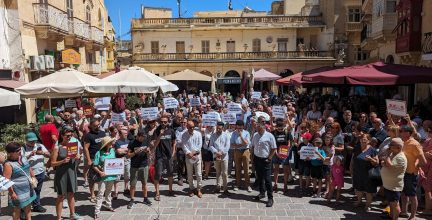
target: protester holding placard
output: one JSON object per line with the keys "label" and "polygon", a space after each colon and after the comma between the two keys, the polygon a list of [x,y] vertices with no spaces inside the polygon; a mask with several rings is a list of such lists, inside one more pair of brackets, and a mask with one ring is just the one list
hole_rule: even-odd
{"label": "protester holding placard", "polygon": [[111,197],[111,191],[113,187],[114,183],[118,176],[114,175],[107,175],[103,169],[107,159],[112,159],[116,158],[115,151],[113,148],[113,145],[116,140],[112,138],[108,137],[104,137],[101,141],[101,146],[100,150],[96,152],[94,160],[92,169],[98,173],[101,177],[101,181],[97,183],[98,187],[98,192],[96,200],[95,210],[94,217],[95,220],[100,220],[100,211],[103,202],[105,202],[105,206],[110,212],[115,212],[115,208],[112,208]]}
{"label": "protester holding placard", "polygon": [[44,159],[50,157],[50,153],[42,144],[38,143],[38,139],[35,133],[31,132],[26,134],[26,142],[23,149],[23,154],[29,162],[35,176],[38,182],[37,187],[35,187],[36,198],[32,204],[32,211],[35,212],[45,213],[46,209],[41,206],[40,199],[42,189],[45,178],[45,171],[46,169]]}
{"label": "protester holding placard", "polygon": [[302,152],[302,148],[306,147],[310,147],[312,146],[308,143],[312,140],[312,135],[308,132],[306,132],[301,135],[302,141],[303,142],[299,144],[298,149],[299,156],[298,161],[299,179],[300,193],[307,193],[310,183],[311,166],[310,157],[305,157]]}
{"label": "protester holding placard", "polygon": [[68,143],[76,143],[80,148],[80,144],[77,139],[73,139],[72,136],[73,129],[67,126],[61,129],[58,144],[54,149],[51,155],[51,164],[55,169],[54,185],[54,189],[57,193],[56,205],[56,209],[57,219],[62,219],[62,211],[63,207],[62,204],[65,198],[67,198],[68,204],[69,209],[71,214],[69,219],[78,220],[84,219],[75,213],[75,200],[74,196],[78,189],[77,180],[77,161],[81,158],[80,154],[77,154],[75,158],[68,157]]}
{"label": "protester holding placard", "polygon": [[274,182],[273,191],[278,192],[278,187],[277,182],[278,184],[279,170],[281,164],[283,166],[284,182],[284,186],[283,191],[285,195],[288,189],[287,187],[289,178],[291,177],[291,170],[289,162],[289,154],[291,146],[293,139],[291,135],[288,131],[284,122],[284,121],[280,119],[276,121],[276,129],[271,133],[275,136],[277,146],[277,150],[275,154],[272,159],[273,167],[273,174]]}
{"label": "protester holding placard", "polygon": [[[114,145],[116,153],[116,157],[119,158],[123,158],[124,160],[124,172],[123,176],[124,182],[124,195],[129,195],[130,193],[129,187],[130,171],[130,157],[129,159],[127,155],[128,153],[128,145],[130,141],[127,138],[128,132],[128,128],[124,127],[120,129],[119,133],[119,138],[115,143]],[[116,199],[118,194],[118,183],[117,181],[114,185],[114,193],[113,198]]]}
{"label": "protester holding placard", "polygon": [[321,138],[315,138],[313,142],[316,149],[315,154],[316,154],[316,158],[312,159],[311,162],[311,174],[313,185],[313,194],[312,198],[317,198],[326,196],[324,195],[326,194],[321,194],[322,186],[322,179],[324,178],[323,171],[323,161],[325,160],[326,154],[323,148],[322,147],[323,142]]}

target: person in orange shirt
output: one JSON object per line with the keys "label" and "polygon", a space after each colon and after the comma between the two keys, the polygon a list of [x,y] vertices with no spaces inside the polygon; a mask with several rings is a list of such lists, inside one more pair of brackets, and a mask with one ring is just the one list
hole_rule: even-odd
{"label": "person in orange shirt", "polygon": [[[416,194],[416,190],[418,181],[418,175],[424,175],[420,167],[427,163],[423,152],[422,147],[419,142],[415,140],[412,136],[414,129],[407,125],[405,125],[400,127],[400,134],[401,138],[404,142],[403,151],[405,153],[407,160],[407,168],[404,177],[404,187],[402,193],[402,205],[401,210],[400,217],[405,217],[411,219],[411,220],[416,218],[415,216],[418,206],[418,202]],[[408,207],[408,197],[411,204],[411,212],[409,217],[407,213]]]}

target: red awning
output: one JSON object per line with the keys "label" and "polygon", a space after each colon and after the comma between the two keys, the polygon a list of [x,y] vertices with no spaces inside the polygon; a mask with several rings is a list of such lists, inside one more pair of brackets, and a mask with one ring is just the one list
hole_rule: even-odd
{"label": "red awning", "polygon": [[13,89],[17,88],[26,84],[26,82],[13,80],[0,80],[0,87],[8,88],[12,88]]}
{"label": "red awning", "polygon": [[427,83],[432,83],[432,68],[427,68],[407,65],[393,64],[386,64],[382,62],[377,62],[364,65],[360,65],[331,70],[302,76],[302,81],[329,84],[340,84],[363,85],[391,85],[404,84]]}
{"label": "red awning", "polygon": [[[307,78],[307,76],[312,74],[324,72],[336,69],[335,67],[325,66],[323,67],[322,67],[297,73],[293,75],[277,80],[276,79],[276,83],[279,85],[294,85],[299,86],[303,84],[317,84],[322,83],[317,81],[313,81]],[[302,78],[305,77],[304,79]]]}

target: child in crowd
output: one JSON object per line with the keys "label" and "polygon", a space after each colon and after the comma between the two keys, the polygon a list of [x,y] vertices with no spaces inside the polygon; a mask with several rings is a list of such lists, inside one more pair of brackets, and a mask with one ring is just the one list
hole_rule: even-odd
{"label": "child in crowd", "polygon": [[323,173],[323,162],[326,158],[326,154],[322,147],[322,142],[323,142],[321,138],[316,138],[314,141],[314,145],[317,149],[316,150],[316,158],[311,160],[311,175],[313,183],[313,189],[314,193],[312,197],[315,198],[321,197],[322,183],[322,179],[324,178]]}
{"label": "child in crowd", "polygon": [[323,173],[325,180],[326,190],[325,194],[328,194],[331,186],[331,167],[333,164],[333,156],[335,153],[335,148],[332,142],[332,136],[325,136],[324,139],[324,143],[323,148],[326,154],[326,157],[324,161],[323,162]]}
{"label": "child in crowd", "polygon": [[327,197],[327,201],[329,201],[330,202],[333,196],[333,193],[336,188],[336,194],[336,201],[339,202],[340,200],[341,188],[343,188],[344,184],[344,178],[343,173],[344,175],[344,169],[342,161],[342,157],[338,156],[334,157],[334,162],[331,168],[332,182],[329,193],[328,193]]}

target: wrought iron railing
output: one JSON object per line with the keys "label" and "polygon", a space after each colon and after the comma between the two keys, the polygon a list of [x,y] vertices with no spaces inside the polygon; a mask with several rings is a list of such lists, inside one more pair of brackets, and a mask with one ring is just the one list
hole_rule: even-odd
{"label": "wrought iron railing", "polygon": [[33,6],[34,10],[35,22],[36,25],[45,25],[50,26],[56,29],[67,33],[69,30],[68,19],[67,14],[66,12],[55,7],[49,4],[38,3],[34,3]]}
{"label": "wrought iron railing", "polygon": [[91,39],[99,43],[103,44],[104,42],[104,35],[103,31],[96,27],[92,26],[91,29]]}

